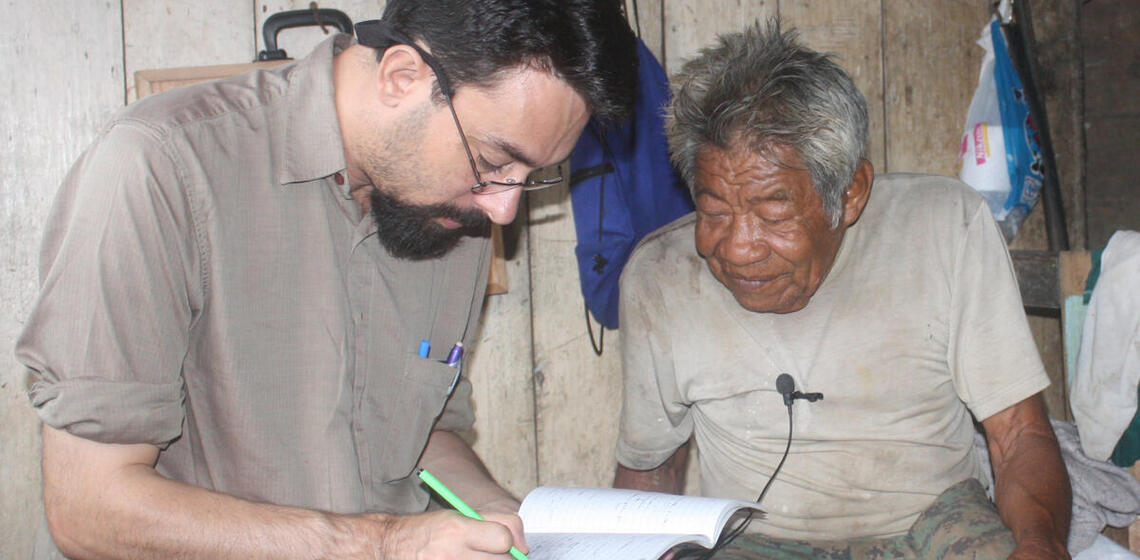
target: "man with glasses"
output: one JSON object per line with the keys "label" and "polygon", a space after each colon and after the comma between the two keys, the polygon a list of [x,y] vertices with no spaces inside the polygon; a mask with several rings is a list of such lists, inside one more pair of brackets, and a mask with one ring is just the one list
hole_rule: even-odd
{"label": "man with glasses", "polygon": [[[513,220],[523,191],[557,183],[555,164],[567,157],[589,116],[617,121],[632,107],[636,66],[635,42],[615,0],[389,0],[382,19],[357,25],[358,44],[346,35],[330,39],[297,63],[143,99],[118,115],[67,176],[46,226],[42,262],[42,291],[16,349],[37,380],[29,397],[44,422],[44,491],[47,519],[34,557],[377,558],[504,558],[512,543],[525,551],[517,500],[495,483],[457,431],[471,427],[470,385],[451,354],[471,342],[479,316],[489,260],[487,226]],[[426,467],[489,520],[474,521],[447,510],[426,513],[428,494],[415,478],[416,467]]]}

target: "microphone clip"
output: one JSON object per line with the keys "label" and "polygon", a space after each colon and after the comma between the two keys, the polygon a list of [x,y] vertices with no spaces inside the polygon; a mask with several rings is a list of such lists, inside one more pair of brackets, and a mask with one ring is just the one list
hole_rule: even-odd
{"label": "microphone clip", "polygon": [[802,399],[811,402],[815,402],[823,399],[823,393],[818,392],[803,393],[797,390],[790,394],[790,400]]}
{"label": "microphone clip", "polygon": [[804,393],[795,389],[794,379],[788,374],[784,373],[779,375],[777,379],[777,390],[783,398],[785,406],[790,408],[797,399],[807,400],[809,402],[815,402],[823,399],[823,394],[818,392]]}

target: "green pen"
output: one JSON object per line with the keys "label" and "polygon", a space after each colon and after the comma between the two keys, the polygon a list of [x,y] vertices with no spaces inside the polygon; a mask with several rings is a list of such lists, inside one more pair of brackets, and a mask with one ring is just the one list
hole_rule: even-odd
{"label": "green pen", "polygon": [[[478,520],[484,520],[482,516],[464,502],[447,487],[426,469],[420,468],[418,471],[419,478],[448,503],[460,513],[470,518]],[[517,560],[528,560],[527,556],[514,546],[509,549],[509,554]]]}

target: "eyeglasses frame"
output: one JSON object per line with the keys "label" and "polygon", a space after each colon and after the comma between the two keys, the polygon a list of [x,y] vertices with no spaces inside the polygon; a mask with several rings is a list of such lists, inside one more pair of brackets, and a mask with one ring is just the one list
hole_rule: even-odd
{"label": "eyeglasses frame", "polygon": [[414,42],[409,40],[401,40],[399,44],[405,44],[415,50],[436,75],[436,80],[452,116],[463,147],[476,182],[470,189],[475,195],[496,194],[517,188],[525,192],[533,191],[547,188],[562,182],[565,178],[561,175],[548,179],[538,179],[519,182],[510,179],[506,182],[483,179],[479,171],[456,111],[454,107],[452,97],[454,92],[447,77],[438,61]]}

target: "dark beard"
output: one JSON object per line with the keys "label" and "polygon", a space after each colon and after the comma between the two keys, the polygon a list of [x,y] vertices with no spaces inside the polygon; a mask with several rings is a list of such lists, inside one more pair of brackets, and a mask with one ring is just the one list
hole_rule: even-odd
{"label": "dark beard", "polygon": [[[487,236],[489,231],[489,219],[478,209],[463,210],[447,204],[415,205],[402,202],[392,195],[373,189],[370,194],[371,212],[377,226],[378,239],[392,257],[401,259],[424,260],[440,257],[456,246],[463,236]],[[449,218],[460,223],[461,227],[453,229],[446,228],[436,222],[436,218]]]}

